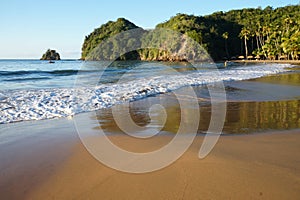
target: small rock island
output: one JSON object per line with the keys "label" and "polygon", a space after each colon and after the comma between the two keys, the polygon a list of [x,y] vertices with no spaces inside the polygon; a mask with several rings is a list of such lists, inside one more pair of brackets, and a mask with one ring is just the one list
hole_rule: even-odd
{"label": "small rock island", "polygon": [[60,60],[60,56],[58,52],[55,51],[57,50],[53,50],[49,49],[46,51],[46,54],[45,52],[40,60]]}

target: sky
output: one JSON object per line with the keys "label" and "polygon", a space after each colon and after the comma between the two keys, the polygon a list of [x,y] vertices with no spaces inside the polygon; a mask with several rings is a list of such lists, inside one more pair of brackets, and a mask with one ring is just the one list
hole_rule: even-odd
{"label": "sky", "polygon": [[167,20],[178,13],[182,13],[198,15],[206,15],[218,11],[226,11],[234,9],[249,8],[253,8],[271,6],[274,8],[289,5],[294,5],[299,4],[299,0],[212,0],[208,1],[200,0],[119,0],[53,0],[49,1],[37,0],[1,0],[0,5],[0,59],[39,59],[48,48],[57,50],[60,54],[62,59],[80,59],[81,47],[85,36],[101,25],[111,20],[113,21],[120,17],[124,17],[139,26],[145,28],[154,28],[156,24],[163,22]]}

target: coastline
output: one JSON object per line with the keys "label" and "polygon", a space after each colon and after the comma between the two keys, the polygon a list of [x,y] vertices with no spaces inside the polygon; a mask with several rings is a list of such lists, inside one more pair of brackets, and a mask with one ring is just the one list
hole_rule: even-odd
{"label": "coastline", "polygon": [[300,60],[231,60],[227,62],[240,63],[272,63],[281,64],[285,64],[300,65]]}
{"label": "coastline", "polygon": [[154,1],[142,4],[137,2],[103,2],[99,1],[66,3],[44,2],[9,2],[3,3],[2,22],[3,31],[0,70],[0,200],[99,200],[200,200],[286,200],[300,200],[300,2],[288,3],[283,1],[263,2],[257,1],[237,3],[193,2],[170,2]]}
{"label": "coastline", "polygon": [[[143,174],[130,174],[117,171],[107,167],[100,163],[88,152],[79,139],[72,119],[61,118],[61,119],[19,123],[15,125],[8,125],[11,133],[22,130],[22,137],[18,136],[12,140],[0,145],[0,189],[1,197],[6,199],[100,199],[216,199],[296,199],[300,194],[299,188],[300,184],[300,128],[286,131],[267,131],[249,134],[231,134],[222,135],[212,152],[204,159],[200,160],[197,155],[204,138],[201,134],[196,137],[193,143],[181,158],[166,168],[155,172]],[[113,143],[127,150],[137,152],[154,151],[167,143],[172,139],[172,135],[159,135],[139,142],[135,139],[121,134],[107,135]],[[90,119],[88,112],[82,119]]]}
{"label": "coastline", "polygon": [[[169,166],[158,171],[144,174],[132,174],[120,172],[107,167],[94,158],[81,143],[74,125],[74,119],[61,118],[52,120],[44,120],[32,122],[23,122],[14,125],[8,124],[8,134],[13,134],[17,132],[23,133],[0,145],[0,189],[1,197],[7,199],[103,199],[252,199],[296,199],[300,194],[299,188],[300,184],[300,129],[284,130],[274,130],[248,134],[223,134],[211,153],[205,159],[199,160],[198,153],[205,135],[200,134],[196,137],[193,143],[180,159]],[[173,138],[173,134],[166,134],[158,135],[152,138],[140,140],[118,133],[118,127],[114,125],[110,127],[101,127],[107,131],[108,137],[113,143],[126,150],[134,152],[144,152],[156,150],[167,144]],[[98,122],[90,113],[84,113],[80,117],[83,124],[92,124],[93,129],[86,129],[90,132],[97,132]]]}
{"label": "coastline", "polygon": [[[227,88],[228,108],[224,130],[226,134],[222,135],[211,153],[203,160],[198,159],[198,153],[204,138],[204,134],[199,134],[189,148],[180,159],[164,169],[155,172],[143,174],[130,174],[117,171],[107,167],[96,160],[86,149],[81,142],[74,124],[74,118],[64,118],[49,120],[31,121],[0,125],[0,193],[2,198],[7,199],[118,199],[289,199],[297,199],[300,195],[300,150],[299,107],[299,73],[275,75],[252,80],[231,82],[225,84]],[[98,128],[102,128],[113,143],[126,150],[136,152],[144,152],[156,150],[167,144],[176,132],[180,121],[178,104],[175,98],[168,93],[131,102],[131,114],[136,123],[142,125],[147,123],[149,119],[148,112],[150,106],[157,103],[163,104],[170,119],[163,130],[166,134],[160,134],[152,138],[139,140],[124,135],[116,125],[109,109],[103,109],[96,112],[79,114],[78,117],[88,132],[97,133]],[[205,99],[199,98],[199,104],[203,110],[200,126],[205,130],[205,125],[210,119],[210,106]],[[192,108],[188,107],[180,111],[188,116]],[[199,87],[200,98],[208,92]],[[243,134],[241,130],[254,128]]]}

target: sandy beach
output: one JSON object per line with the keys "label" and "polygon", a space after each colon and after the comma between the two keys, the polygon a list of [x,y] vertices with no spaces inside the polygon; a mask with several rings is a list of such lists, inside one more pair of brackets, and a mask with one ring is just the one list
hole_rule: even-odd
{"label": "sandy beach", "polygon": [[0,200],[300,200],[300,1],[229,1],[225,3],[188,1],[154,1],[149,2],[111,1],[88,1],[5,1],[1,4],[0,71]]}
{"label": "sandy beach", "polygon": [[[294,131],[262,135],[222,137],[215,149],[205,160],[198,160],[197,154],[203,138],[198,136],[194,143],[188,151],[174,164],[162,170],[151,173],[138,175],[123,173],[107,168],[92,158],[80,144],[75,147],[72,156],[60,167],[58,171],[43,184],[38,186],[33,192],[28,195],[28,199],[142,199],[297,199],[300,194],[300,159],[299,154],[300,146],[299,141],[300,138],[299,131]],[[136,143],[122,137],[113,138],[124,145],[126,145],[144,150],[145,146],[140,146]],[[152,145],[158,145],[166,139],[162,137]]]}
{"label": "sandy beach", "polygon": [[[225,87],[227,92],[227,111],[223,134],[210,154],[205,159],[199,159],[198,155],[204,136],[203,131],[207,130],[211,114],[211,108],[208,102],[207,90],[204,86],[193,88],[199,97],[200,113],[200,119],[198,133],[193,143],[180,159],[167,167],[150,173],[136,174],[124,173],[110,168],[97,160],[90,154],[82,143],[76,130],[74,122],[75,118],[66,118],[6,124],[0,125],[0,189],[1,199],[151,199],[298,199],[300,195],[300,152],[299,89],[299,73],[275,75],[252,80],[226,83]],[[78,114],[79,119],[87,128],[87,132],[96,132],[101,128],[112,142],[121,148],[133,152],[148,152],[156,150],[170,142],[177,131],[181,120],[178,102],[171,94],[167,93],[131,102],[130,113],[134,121],[140,125],[146,125],[149,121],[148,109],[154,104],[161,103],[165,108],[168,118],[161,134],[155,136],[148,139],[138,139],[130,137],[124,134],[117,125],[110,109],[102,109],[96,112]],[[182,107],[183,117],[191,118],[191,107]]]}
{"label": "sandy beach", "polygon": [[[197,136],[194,142],[187,152],[177,161],[166,168],[155,172],[143,174],[132,174],[116,171],[105,166],[93,158],[84,147],[75,132],[66,133],[62,126],[71,131],[71,121],[61,120],[59,123],[55,122],[62,132],[58,131],[53,128],[46,130],[47,134],[36,134],[35,137],[26,138],[12,144],[7,143],[6,150],[1,149],[1,177],[0,182],[1,198],[6,199],[144,199],[297,199],[300,194],[300,158],[299,154],[300,146],[300,131],[298,130],[258,134],[222,136],[210,155],[201,161],[198,157],[198,152],[204,136]],[[122,148],[138,151],[152,150],[169,141],[171,136],[159,136],[149,142],[138,143],[130,137],[118,135],[109,137],[116,144],[121,144]]]}
{"label": "sandy beach", "polygon": [[[167,167],[155,172],[142,174],[133,174],[117,171],[106,166],[95,159],[82,144],[77,133],[72,119],[63,119],[21,123],[7,126],[6,133],[16,136],[2,142],[0,146],[0,169],[1,173],[0,184],[1,198],[6,199],[153,199],[297,199],[300,194],[300,130],[296,129],[284,131],[269,131],[247,134],[226,134],[221,137],[211,153],[204,159],[198,159],[198,153],[204,138],[202,134],[198,135],[188,150],[179,160]],[[149,152],[160,148],[168,143],[173,138],[172,134],[160,135],[147,139],[137,139],[121,134],[115,124],[107,122],[111,120],[106,116],[106,122],[102,124],[107,133],[110,140],[119,147],[132,152]],[[83,115],[83,119],[89,119],[95,127],[92,131],[97,131],[97,124],[96,120],[103,121],[103,116],[95,120],[88,113]],[[229,114],[227,119],[229,126],[236,119],[235,115]],[[233,126],[230,130],[242,130],[239,126]],[[165,128],[171,131],[174,123]],[[251,112],[242,107],[243,113]],[[14,134],[22,131],[22,136]],[[271,118],[269,126],[273,124]],[[237,120],[234,124],[240,124]]]}

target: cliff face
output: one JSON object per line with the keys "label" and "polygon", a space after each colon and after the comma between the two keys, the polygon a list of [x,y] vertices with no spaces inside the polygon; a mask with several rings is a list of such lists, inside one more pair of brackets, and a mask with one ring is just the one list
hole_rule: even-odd
{"label": "cliff face", "polygon": [[60,57],[59,52],[58,54],[55,50],[51,50],[49,49],[45,52],[47,53],[44,53],[41,59],[42,60],[60,60]]}

